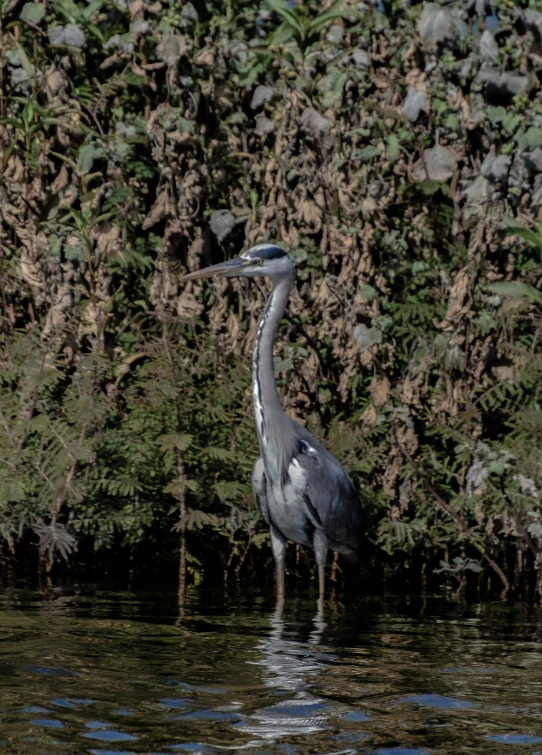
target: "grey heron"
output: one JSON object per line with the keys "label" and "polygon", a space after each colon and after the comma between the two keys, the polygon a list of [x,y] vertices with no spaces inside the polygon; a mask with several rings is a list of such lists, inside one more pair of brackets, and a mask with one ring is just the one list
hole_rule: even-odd
{"label": "grey heron", "polygon": [[215,276],[232,277],[269,277],[273,286],[257,330],[252,359],[252,388],[255,419],[260,451],[252,472],[252,486],[258,507],[270,530],[272,549],[276,565],[277,594],[282,600],[284,593],[286,541],[313,547],[318,568],[320,599],[324,596],[324,572],[328,549],[343,554],[349,560],[356,561],[360,550],[362,521],[361,505],[352,482],[345,470],[328,450],[314,438],[307,429],[287,416],[279,400],[274,372],[273,347],[281,319],[285,311],[295,276],[293,262],[283,249],[273,244],[263,243],[249,249],[236,258],[187,274],[185,281]]}

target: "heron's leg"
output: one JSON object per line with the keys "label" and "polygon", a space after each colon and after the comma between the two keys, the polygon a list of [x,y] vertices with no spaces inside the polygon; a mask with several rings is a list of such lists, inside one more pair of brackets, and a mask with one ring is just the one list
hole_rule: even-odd
{"label": "heron's leg", "polygon": [[319,587],[319,600],[323,602],[325,585],[325,567],[328,548],[328,544],[326,536],[321,530],[315,529],[313,537],[313,544],[316,562],[318,567]]}
{"label": "heron's leg", "polygon": [[285,586],[285,565],[286,543],[284,538],[278,529],[272,525],[271,525],[270,529],[272,549],[276,566],[277,592],[277,600],[284,600]]}

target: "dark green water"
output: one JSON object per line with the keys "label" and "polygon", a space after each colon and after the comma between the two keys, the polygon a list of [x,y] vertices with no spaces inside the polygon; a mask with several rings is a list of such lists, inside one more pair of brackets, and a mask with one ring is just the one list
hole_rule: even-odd
{"label": "dark green water", "polygon": [[539,609],[523,605],[491,604],[467,606],[439,599],[372,599],[347,605],[327,605],[324,619],[316,618],[314,601],[291,598],[286,604],[281,620],[273,617],[273,596],[253,593],[228,597],[221,591],[193,590],[187,597],[181,621],[175,593],[106,591],[84,587],[35,591],[5,590],[0,598],[0,752],[48,754],[99,753],[275,753],[284,755],[338,753],[371,753],[405,755],[420,753],[542,753],[542,615]]}

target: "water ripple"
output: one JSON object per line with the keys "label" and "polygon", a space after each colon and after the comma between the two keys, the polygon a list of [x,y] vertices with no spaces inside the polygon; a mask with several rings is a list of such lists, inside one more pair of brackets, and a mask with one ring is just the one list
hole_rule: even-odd
{"label": "water ripple", "polygon": [[446,709],[471,708],[479,707],[479,703],[475,703],[454,698],[435,694],[416,694],[395,701],[398,703],[409,703],[427,707]]}
{"label": "water ripple", "polygon": [[314,615],[314,605],[301,599],[287,601],[282,617],[272,610],[266,597],[257,602],[251,591],[234,599],[194,589],[178,622],[170,595],[100,592],[63,595],[57,589],[16,596],[11,607],[9,590],[0,596],[0,647],[0,688],[2,695],[2,748],[59,755],[83,751],[98,755],[165,755],[173,752],[210,755],[249,752],[253,755],[421,755],[426,753],[484,755],[489,751],[521,750],[533,754],[542,750],[542,620],[536,608],[489,604],[472,607],[428,600],[423,605],[414,598],[398,603],[368,599],[349,610],[338,604]]}
{"label": "water ripple", "polygon": [[81,734],[85,738],[109,742],[122,741],[134,741],[138,739],[138,737],[130,734],[114,730],[105,729],[107,730],[86,732]]}

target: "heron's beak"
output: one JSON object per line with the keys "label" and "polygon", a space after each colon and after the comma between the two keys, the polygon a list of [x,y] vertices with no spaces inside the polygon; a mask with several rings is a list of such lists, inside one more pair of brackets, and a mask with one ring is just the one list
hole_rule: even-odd
{"label": "heron's beak", "polygon": [[220,276],[233,277],[237,275],[246,267],[251,265],[251,261],[240,257],[238,257],[231,260],[201,269],[188,274],[183,278],[186,280],[191,280],[207,278],[215,276]]}

